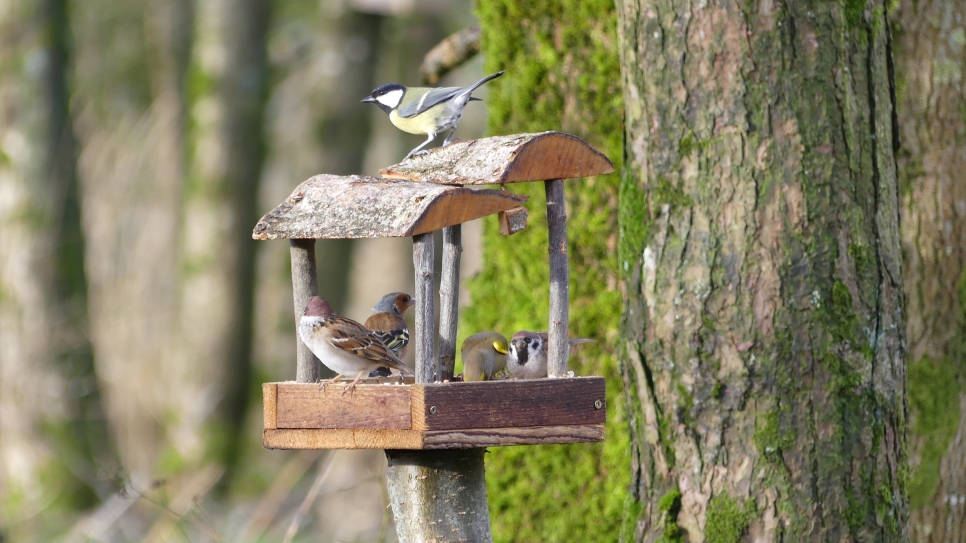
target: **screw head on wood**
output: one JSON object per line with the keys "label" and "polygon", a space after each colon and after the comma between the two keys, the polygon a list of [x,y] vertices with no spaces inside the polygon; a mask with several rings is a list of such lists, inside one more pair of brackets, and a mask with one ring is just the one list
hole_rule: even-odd
{"label": "screw head on wood", "polygon": [[603,405],[602,401],[598,399],[599,400],[595,400],[594,405],[595,409],[601,409]]}
{"label": "screw head on wood", "polygon": [[438,411],[437,407],[435,406],[431,406],[429,410],[430,414],[436,414]]}

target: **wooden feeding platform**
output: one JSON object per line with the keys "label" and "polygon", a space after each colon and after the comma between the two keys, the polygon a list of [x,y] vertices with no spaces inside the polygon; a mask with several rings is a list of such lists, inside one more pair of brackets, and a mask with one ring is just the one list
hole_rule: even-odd
{"label": "wooden feeding platform", "polygon": [[427,384],[359,384],[352,393],[343,396],[341,386],[330,386],[320,390],[317,384],[269,383],[263,385],[265,429],[263,436],[264,447],[276,449],[443,449],[535,444],[554,444],[599,441],[603,439],[606,407],[604,379],[599,377],[576,377],[563,379],[516,380]]}
{"label": "wooden feeding platform", "polygon": [[[566,217],[563,180],[612,173],[613,165],[607,158],[575,136],[556,132],[489,137],[439,148],[382,171],[383,177],[317,175],[300,184],[285,201],[264,216],[254,228],[254,239],[290,239],[296,325],[309,298],[318,294],[314,248],[316,239],[412,237],[414,245],[416,320],[412,341],[415,354],[415,380],[393,378],[363,381],[346,395],[339,384],[319,389],[319,361],[298,339],[296,381],[264,384],[264,447],[276,449],[350,449],[369,448],[403,450],[480,448],[491,446],[602,441],[605,418],[605,383],[603,377],[567,377],[569,325]],[[550,293],[548,379],[491,381],[468,383],[452,382],[455,359],[462,223],[498,213],[503,234],[510,235],[526,227],[525,197],[505,190],[508,183],[542,181],[546,184],[549,237]],[[440,322],[438,335],[434,325],[434,245],[432,233],[443,229],[444,246],[440,294]],[[498,184],[493,190],[468,186]]]}

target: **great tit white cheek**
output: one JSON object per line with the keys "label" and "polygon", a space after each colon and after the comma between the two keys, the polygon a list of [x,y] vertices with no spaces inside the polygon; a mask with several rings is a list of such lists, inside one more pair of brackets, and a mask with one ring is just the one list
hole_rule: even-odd
{"label": "great tit white cheek", "polygon": [[376,100],[390,108],[396,108],[399,104],[403,96],[404,92],[402,89],[395,89],[376,97]]}

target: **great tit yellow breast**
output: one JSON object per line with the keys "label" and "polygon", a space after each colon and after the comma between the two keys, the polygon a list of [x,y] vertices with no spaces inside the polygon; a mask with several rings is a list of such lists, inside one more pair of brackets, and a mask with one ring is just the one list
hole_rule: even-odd
{"label": "great tit yellow breast", "polygon": [[398,108],[391,111],[389,117],[392,123],[399,129],[408,133],[427,135],[433,133],[438,133],[442,128],[439,123],[445,119],[446,107],[446,103],[440,103],[417,115],[407,118],[400,117],[397,112]]}

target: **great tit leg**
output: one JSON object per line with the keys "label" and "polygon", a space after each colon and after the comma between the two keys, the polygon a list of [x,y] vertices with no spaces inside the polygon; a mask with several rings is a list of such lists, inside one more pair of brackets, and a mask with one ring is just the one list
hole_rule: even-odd
{"label": "great tit leg", "polygon": [[432,132],[428,134],[427,140],[422,144],[411,151],[406,156],[403,160],[403,162],[407,160],[411,157],[415,155],[425,153],[425,150],[421,153],[420,152],[421,149],[430,143],[437,137],[437,133]]}
{"label": "great tit leg", "polygon": [[454,143],[462,141],[455,137],[455,133],[457,128],[455,125],[450,131],[442,145],[444,147]]}

